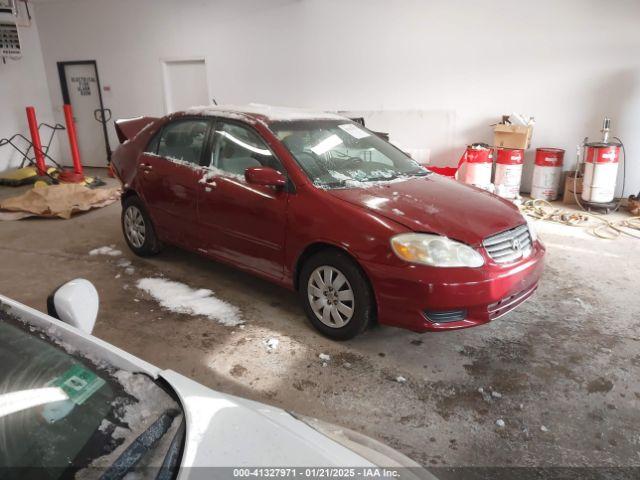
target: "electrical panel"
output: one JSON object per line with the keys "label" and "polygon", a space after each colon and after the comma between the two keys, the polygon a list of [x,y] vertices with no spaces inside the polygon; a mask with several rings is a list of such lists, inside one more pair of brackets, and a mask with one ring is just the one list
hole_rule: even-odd
{"label": "electrical panel", "polygon": [[0,57],[20,58],[22,55],[17,25],[14,23],[4,22],[0,22]]}

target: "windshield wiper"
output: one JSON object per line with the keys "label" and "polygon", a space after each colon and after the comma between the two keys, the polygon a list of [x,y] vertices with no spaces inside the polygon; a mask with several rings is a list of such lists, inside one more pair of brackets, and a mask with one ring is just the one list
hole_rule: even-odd
{"label": "windshield wiper", "polygon": [[426,169],[418,169],[420,170],[415,170],[413,171],[404,173],[403,175],[410,176],[426,176],[434,172],[432,172]]}
{"label": "windshield wiper", "polygon": [[346,180],[335,180],[337,181],[319,183],[321,184],[318,186],[329,188],[335,188],[342,187],[346,186]]}
{"label": "windshield wiper", "polygon": [[171,480],[174,476],[174,471],[178,465],[180,458],[180,454],[182,446],[182,440],[184,437],[186,428],[184,415],[183,417],[177,431],[172,440],[162,465],[160,471],[156,477],[156,480]]}
{"label": "windshield wiper", "polygon": [[390,181],[398,178],[398,175],[393,174],[395,175],[380,176],[376,177],[368,177],[365,181],[364,179],[365,182],[384,181]]}
{"label": "windshield wiper", "polygon": [[107,470],[103,474],[100,478],[102,480],[120,480],[135,467],[144,456],[162,437],[167,432],[171,426],[175,417],[181,413],[175,409],[170,409],[162,413],[159,418],[131,443]]}

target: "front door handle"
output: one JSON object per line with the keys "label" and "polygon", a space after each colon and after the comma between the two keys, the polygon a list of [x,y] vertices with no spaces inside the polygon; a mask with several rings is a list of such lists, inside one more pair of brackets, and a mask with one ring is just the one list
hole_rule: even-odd
{"label": "front door handle", "polygon": [[139,165],[139,169],[146,173],[150,172],[153,168],[152,165],[143,163]]}
{"label": "front door handle", "polygon": [[210,192],[217,187],[217,184],[214,178],[210,178],[204,177],[199,182],[204,184],[204,191],[208,193],[209,192]]}

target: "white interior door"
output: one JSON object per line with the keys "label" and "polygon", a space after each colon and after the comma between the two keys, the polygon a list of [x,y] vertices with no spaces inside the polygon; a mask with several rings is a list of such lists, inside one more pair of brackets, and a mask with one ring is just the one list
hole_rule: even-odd
{"label": "white interior door", "polygon": [[188,59],[186,60],[167,60],[163,61],[163,67],[165,103],[166,113],[184,110],[190,107],[210,104],[205,59]]}
{"label": "white interior door", "polygon": [[68,64],[64,66],[64,70],[69,98],[73,111],[81,162],[85,166],[107,167],[107,159],[103,125],[94,117],[94,112],[101,108],[99,95],[97,75],[95,65],[91,63],[86,64]]}

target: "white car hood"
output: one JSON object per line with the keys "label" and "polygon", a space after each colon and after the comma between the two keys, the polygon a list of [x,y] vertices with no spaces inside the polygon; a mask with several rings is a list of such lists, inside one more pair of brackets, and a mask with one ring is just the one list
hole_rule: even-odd
{"label": "white car hood", "polygon": [[[339,466],[370,467],[372,463],[310,427],[281,409],[214,391],[199,384],[171,370],[166,370],[159,373],[176,391],[185,410],[186,422],[186,444],[182,459],[182,467],[294,466]],[[181,472],[180,478],[188,478],[190,471],[189,467]]]}

